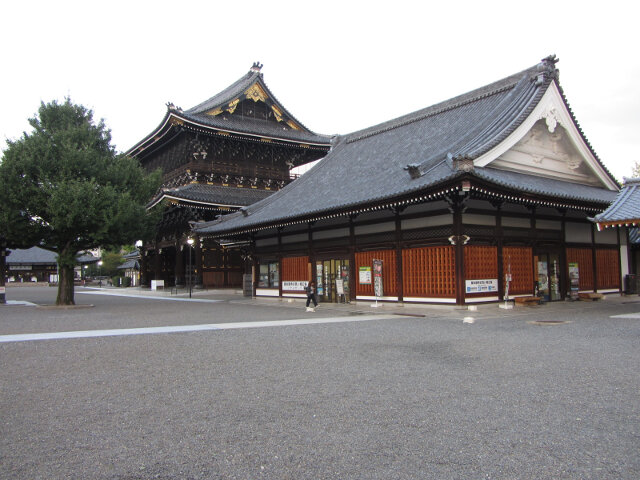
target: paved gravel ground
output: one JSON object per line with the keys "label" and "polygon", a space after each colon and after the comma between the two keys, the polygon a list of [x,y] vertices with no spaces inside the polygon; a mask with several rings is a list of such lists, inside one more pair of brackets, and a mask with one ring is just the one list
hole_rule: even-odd
{"label": "paved gravel ground", "polygon": [[[475,311],[410,307],[405,312],[421,311],[424,317],[389,316],[390,308],[374,321],[169,334],[0,343],[0,479],[492,479],[640,479],[640,318],[609,318],[618,314],[640,312],[638,296],[591,303],[566,303],[504,311],[493,305]],[[77,294],[78,302],[95,304],[93,308],[49,310],[23,306],[0,306],[0,334],[301,318],[308,316],[299,303],[257,301],[222,295],[219,303],[192,303]],[[45,303],[53,301],[49,289],[8,289],[8,298]],[[319,317],[352,315],[369,307],[338,308],[323,304],[315,315]],[[560,325],[535,325],[540,320],[567,321]],[[475,323],[463,323],[463,318],[472,315]]]}

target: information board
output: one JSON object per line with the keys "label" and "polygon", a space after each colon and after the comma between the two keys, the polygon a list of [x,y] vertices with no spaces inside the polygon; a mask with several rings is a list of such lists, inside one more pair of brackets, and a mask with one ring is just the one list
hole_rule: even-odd
{"label": "information board", "polygon": [[360,284],[369,285],[372,283],[372,270],[371,266],[360,266],[359,269],[359,282]]}
{"label": "information board", "polygon": [[465,280],[465,289],[466,293],[476,293],[497,292],[498,288],[498,279],[477,279],[473,280]]}

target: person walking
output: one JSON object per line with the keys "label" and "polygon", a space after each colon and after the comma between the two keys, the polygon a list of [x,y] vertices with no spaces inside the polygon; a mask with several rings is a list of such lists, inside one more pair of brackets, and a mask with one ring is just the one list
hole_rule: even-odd
{"label": "person walking", "polygon": [[[307,311],[315,311],[316,306],[317,308],[316,291],[315,282],[311,280],[305,290],[307,295],[306,306]],[[309,307],[311,300],[315,306],[312,308]]]}

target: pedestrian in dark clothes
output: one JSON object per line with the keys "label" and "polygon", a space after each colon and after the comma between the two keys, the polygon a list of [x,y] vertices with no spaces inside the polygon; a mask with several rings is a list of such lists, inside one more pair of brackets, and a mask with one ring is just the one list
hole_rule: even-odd
{"label": "pedestrian in dark clothes", "polygon": [[306,307],[309,308],[310,302],[312,301],[314,305],[314,308],[317,307],[316,292],[315,282],[311,281],[306,288],[307,299],[306,303]]}

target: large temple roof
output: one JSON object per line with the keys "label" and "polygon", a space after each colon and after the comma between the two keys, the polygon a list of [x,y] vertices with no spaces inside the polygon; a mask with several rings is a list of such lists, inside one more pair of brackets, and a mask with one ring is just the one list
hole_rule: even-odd
{"label": "large temple roof", "polygon": [[[243,231],[352,211],[446,188],[463,178],[472,179],[475,184],[496,192],[505,191],[538,201],[551,199],[558,207],[567,204],[589,204],[591,208],[603,208],[615,198],[619,186],[592,149],[569,108],[559,83],[555,57],[548,57],[539,64],[486,86],[438,104],[404,116],[336,139],[330,153],[305,175],[267,199],[219,220],[196,226],[198,233],[215,235]],[[551,133],[560,122],[592,180],[592,185],[531,174],[525,169],[521,171],[508,171],[490,163],[521,138],[536,124],[545,120]]]}
{"label": "large temple roof", "polygon": [[166,199],[174,202],[192,206],[211,207],[240,208],[259,201],[271,195],[275,191],[247,188],[228,187],[199,183],[192,183],[174,188],[163,188],[146,207],[151,208]]}
{"label": "large temple roof", "polygon": [[167,112],[163,120],[155,130],[129,150],[127,154],[137,156],[152,145],[162,142],[172,128],[189,127],[198,131],[208,131],[214,134],[238,134],[270,140],[299,143],[305,146],[316,146],[329,147],[332,136],[317,134],[311,131],[292,115],[276,98],[265,83],[261,72],[262,64],[255,63],[249,72],[219,93],[192,108],[185,110],[171,103],[167,103]]}
{"label": "large temple roof", "polygon": [[627,225],[628,226],[636,226],[640,225],[640,178],[633,178],[631,179],[626,179],[622,189],[608,208],[603,212],[595,216],[593,220],[596,222],[599,230],[606,227]]}

